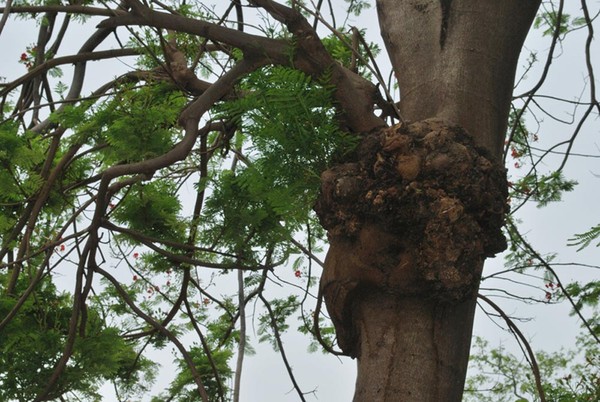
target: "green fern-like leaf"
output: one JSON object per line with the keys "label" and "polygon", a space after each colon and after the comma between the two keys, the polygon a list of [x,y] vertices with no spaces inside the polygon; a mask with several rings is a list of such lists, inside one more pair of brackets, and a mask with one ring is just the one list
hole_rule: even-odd
{"label": "green fern-like leaf", "polygon": [[[571,246],[579,246],[577,252],[589,246],[592,242],[600,237],[600,224],[593,227],[589,230],[583,233],[574,235],[572,239],[570,237],[568,245]],[[596,247],[600,247],[600,241],[596,246]]]}

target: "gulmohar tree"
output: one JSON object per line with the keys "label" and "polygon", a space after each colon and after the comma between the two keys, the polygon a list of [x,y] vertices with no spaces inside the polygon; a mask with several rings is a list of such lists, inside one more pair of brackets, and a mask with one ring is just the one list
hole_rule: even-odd
{"label": "gulmohar tree", "polygon": [[[570,20],[561,1],[540,6],[541,0],[377,0],[380,31],[394,75],[385,79],[375,61],[379,46],[367,42],[359,29],[335,24],[342,8],[331,2],[230,1],[213,8],[201,3],[124,0],[118,3],[39,1],[6,3],[0,28],[4,30],[16,15],[38,26],[37,42],[22,51],[23,75],[2,84],[0,139],[0,349],[0,396],[5,400],[67,400],[78,397],[95,399],[101,382],[113,382],[119,400],[143,396],[152,380],[155,366],[144,351],[172,344],[179,352],[178,374],[169,388],[153,400],[239,400],[243,357],[249,349],[246,318],[248,305],[258,300],[264,309],[256,319],[258,338],[270,342],[281,354],[299,399],[305,399],[287,360],[281,337],[292,315],[300,314],[303,326],[327,351],[356,357],[359,367],[354,401],[460,401],[463,394],[477,297],[484,261],[507,248],[503,230],[506,226],[515,267],[524,261],[553,273],[548,261],[526,242],[509,217],[508,199],[547,203],[574,186],[557,171],[545,176],[535,168],[539,161],[523,117],[548,73],[528,92],[515,98],[513,88],[521,48],[534,20],[551,38],[548,68],[556,46],[570,30],[588,29],[587,55],[590,94],[576,132],[598,110],[590,49],[594,17],[582,0],[580,17]],[[91,61],[135,59],[135,67],[85,94],[86,67]],[[264,290],[288,262],[306,285],[303,295],[272,299]],[[508,150],[533,161],[533,169],[509,189],[503,163]],[[559,286],[577,312],[598,288],[594,281],[586,287]],[[218,297],[207,271],[237,279],[236,297]],[[358,15],[370,2],[346,0],[344,11]],[[588,245],[599,233],[594,228],[575,240]],[[70,292],[59,291],[56,280],[67,272]],[[539,370],[535,371],[535,393],[545,401]],[[311,313],[304,308],[316,285],[316,310]],[[79,52],[63,53],[64,43],[79,40]],[[323,263],[316,253],[326,236],[329,247]],[[313,264],[323,265],[320,285],[313,276]],[[63,84],[61,74],[72,66],[72,83]],[[91,24],[96,27],[84,41],[78,33]],[[596,342],[598,331],[583,318]],[[247,16],[261,14],[260,24]]]}

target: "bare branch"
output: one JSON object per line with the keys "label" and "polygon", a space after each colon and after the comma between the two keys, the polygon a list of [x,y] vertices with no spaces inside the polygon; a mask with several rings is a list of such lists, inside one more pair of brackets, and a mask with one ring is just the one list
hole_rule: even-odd
{"label": "bare branch", "polygon": [[529,358],[528,360],[531,366],[534,376],[539,397],[540,397],[540,402],[545,402],[546,400],[545,394],[541,380],[539,368],[535,355],[529,343],[517,326],[514,323],[504,312],[499,306],[483,295],[479,294],[478,298],[484,301],[497,311],[507,323],[512,332],[515,334],[520,343],[524,345],[528,353]]}

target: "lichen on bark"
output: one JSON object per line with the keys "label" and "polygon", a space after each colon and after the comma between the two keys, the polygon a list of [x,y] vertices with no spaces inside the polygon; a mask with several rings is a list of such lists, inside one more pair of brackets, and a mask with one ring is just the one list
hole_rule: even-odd
{"label": "lichen on bark", "polygon": [[473,140],[463,129],[435,120],[426,120],[377,130],[365,136],[354,154],[347,160],[324,172],[321,177],[322,187],[315,209],[323,226],[328,232],[330,245],[321,282],[324,298],[337,330],[340,347],[351,356],[356,354],[351,308],[363,292],[381,292],[395,296],[423,297],[435,299],[443,303],[457,303],[474,296],[478,288],[483,260],[505,249],[506,243],[501,230],[508,207],[505,169],[482,149],[475,146]]}

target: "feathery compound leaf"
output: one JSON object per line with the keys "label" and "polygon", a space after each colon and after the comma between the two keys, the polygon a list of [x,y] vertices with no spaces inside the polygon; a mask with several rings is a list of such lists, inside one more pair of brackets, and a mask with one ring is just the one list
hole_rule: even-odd
{"label": "feathery compound leaf", "polygon": [[245,95],[239,99],[222,103],[218,108],[218,116],[236,121],[246,141],[241,145],[247,157],[246,164],[237,168],[235,174],[222,174],[214,180],[214,190],[206,204],[207,222],[221,222],[223,229],[219,231],[222,241],[230,234],[234,243],[244,242],[244,238],[255,232],[253,242],[260,240],[268,243],[282,240],[282,232],[291,233],[307,221],[320,184],[320,174],[331,162],[335,155],[347,152],[355,146],[357,139],[341,131],[335,122],[335,113],[331,99],[331,90],[312,81],[310,77],[298,71],[281,67],[268,67],[254,73],[247,77],[240,86]]}
{"label": "feathery compound leaf", "polygon": [[[596,226],[585,232],[580,234],[576,234],[571,238],[569,239],[568,246],[581,246],[576,250],[579,251],[589,246],[591,242],[592,242],[600,237],[600,225],[596,225]],[[600,241],[596,246],[596,247],[600,247]]]}

